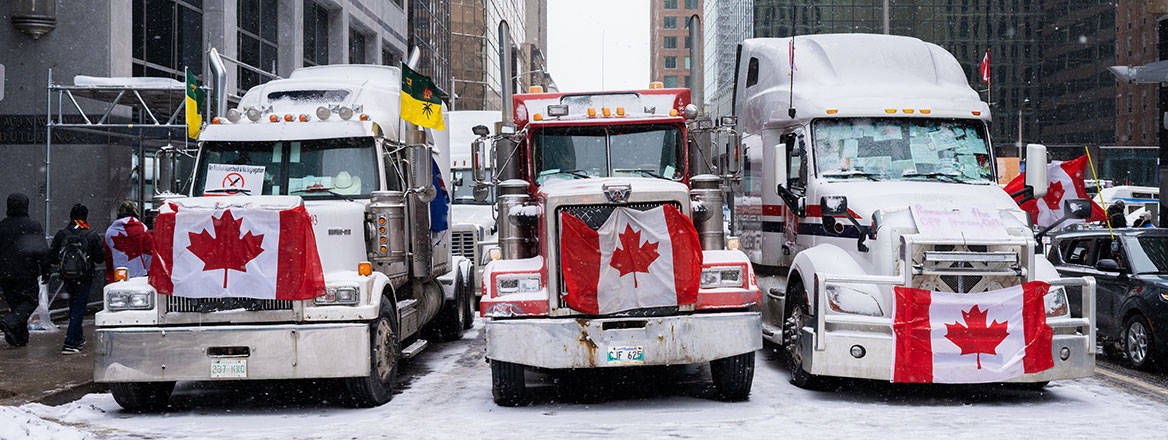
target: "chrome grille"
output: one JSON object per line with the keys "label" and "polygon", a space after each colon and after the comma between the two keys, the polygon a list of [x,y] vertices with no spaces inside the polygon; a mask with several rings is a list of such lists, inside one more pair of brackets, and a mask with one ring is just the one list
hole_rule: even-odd
{"label": "chrome grille", "polygon": [[473,260],[475,248],[475,235],[474,231],[453,231],[451,238],[451,250],[453,255],[462,256]]}
{"label": "chrome grille", "polygon": [[[923,243],[914,243],[911,259],[912,287],[928,290],[961,293],[975,293],[989,291],[1018,285],[1025,281],[1020,263],[1025,255],[1025,249],[1020,246],[1008,245],[965,245],[961,246]],[[1010,261],[994,261],[990,258],[985,258],[980,261],[959,261],[964,258],[947,258],[968,256],[967,260],[978,260],[979,254],[986,257],[993,256],[1015,255]]]}
{"label": "chrome grille", "polygon": [[646,202],[632,203],[620,205],[609,204],[560,206],[557,210],[557,220],[560,212],[566,212],[574,216],[584,222],[591,229],[596,230],[603,225],[616,207],[621,206],[641,211],[647,211],[667,204],[677,208],[680,212],[681,208],[679,203],[675,201],[655,201],[653,202]]}
{"label": "chrome grille", "polygon": [[277,300],[242,298],[187,298],[170,296],[167,302],[167,312],[184,312],[207,313],[219,311],[243,309],[249,311],[291,310],[293,306],[291,300]]}

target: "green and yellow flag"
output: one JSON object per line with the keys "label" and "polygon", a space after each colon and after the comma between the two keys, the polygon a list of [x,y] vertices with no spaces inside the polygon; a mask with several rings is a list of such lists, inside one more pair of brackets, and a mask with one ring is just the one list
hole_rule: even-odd
{"label": "green and yellow flag", "polygon": [[197,139],[203,123],[200,110],[205,106],[205,91],[199,87],[196,77],[188,67],[186,70],[186,90],[185,100],[187,131],[188,137],[192,139]]}
{"label": "green and yellow flag", "polygon": [[414,71],[407,66],[403,64],[402,69],[401,118],[419,126],[440,130],[445,130],[441,109],[442,101],[437,89],[431,79]]}

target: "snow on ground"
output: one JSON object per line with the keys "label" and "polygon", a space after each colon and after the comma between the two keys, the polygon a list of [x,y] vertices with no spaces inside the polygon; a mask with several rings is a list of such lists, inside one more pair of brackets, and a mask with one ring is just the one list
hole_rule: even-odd
{"label": "snow on ground", "polygon": [[346,409],[327,401],[330,393],[303,392],[304,383],[282,383],[240,387],[217,385],[201,387],[181,386],[172,401],[175,408],[164,414],[135,414],[123,412],[109,394],[92,394],[58,408],[34,404],[0,413],[0,420],[10,419],[38,429],[43,423],[20,418],[30,413],[71,424],[108,438],[411,438],[565,438],[658,437],[713,438],[732,437],[848,438],[876,434],[881,438],[1082,438],[1098,435],[1141,438],[1168,431],[1163,404],[1130,394],[1094,379],[1054,383],[1043,393],[993,386],[969,387],[901,386],[869,381],[846,382],[835,392],[812,392],[791,386],[780,360],[770,352],[758,352],[753,392],[749,402],[727,403],[709,399],[708,368],[633,369],[590,376],[569,376],[572,385],[555,388],[547,377],[529,377],[536,403],[524,408],[500,408],[491,401],[490,368],[482,361],[481,323],[461,341],[439,345],[401,369],[403,388],[388,405],[369,409]]}
{"label": "snow on ground", "polygon": [[9,440],[36,439],[52,439],[57,440],[88,439],[93,438],[93,435],[75,428],[43,419],[24,410],[6,406],[0,406],[0,439]]}

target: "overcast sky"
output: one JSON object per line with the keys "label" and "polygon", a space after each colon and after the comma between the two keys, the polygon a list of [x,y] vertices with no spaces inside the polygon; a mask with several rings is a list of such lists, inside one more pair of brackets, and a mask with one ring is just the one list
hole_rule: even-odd
{"label": "overcast sky", "polygon": [[562,92],[605,90],[645,89],[649,83],[649,55],[650,21],[648,0],[548,0],[548,65],[553,79]]}

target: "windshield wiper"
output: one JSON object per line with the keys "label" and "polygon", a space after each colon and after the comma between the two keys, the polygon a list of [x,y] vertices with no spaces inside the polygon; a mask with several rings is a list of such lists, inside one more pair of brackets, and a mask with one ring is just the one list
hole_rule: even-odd
{"label": "windshield wiper", "polygon": [[232,188],[219,188],[215,189],[204,190],[204,193],[217,193],[238,194],[251,195],[250,190],[239,188],[240,189]]}
{"label": "windshield wiper", "polygon": [[576,169],[571,170],[558,170],[554,172],[549,172],[543,176],[548,176],[558,174],[568,174],[576,177],[583,178],[589,178],[593,177],[582,170]]}
{"label": "windshield wiper", "polygon": [[835,178],[840,178],[863,177],[871,181],[880,181],[876,178],[879,174],[870,173],[856,170],[848,170],[839,172],[825,173],[823,175],[824,177]]}
{"label": "windshield wiper", "polygon": [[914,177],[937,178],[954,183],[968,183],[967,181],[960,179],[958,174],[935,172],[926,173],[910,172],[902,173],[902,177]]}
{"label": "windshield wiper", "polygon": [[291,191],[290,195],[291,194],[304,193],[327,192],[332,195],[344,198],[347,201],[353,201],[349,195],[344,194],[336,192],[334,188],[320,186],[322,187],[311,187],[298,190]]}
{"label": "windshield wiper", "polygon": [[672,180],[650,169],[644,168],[636,168],[634,169],[614,169],[613,172],[638,172],[651,177],[668,180]]}

